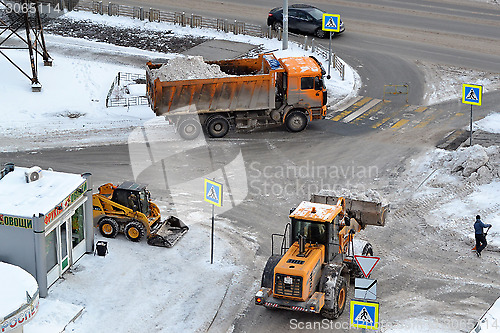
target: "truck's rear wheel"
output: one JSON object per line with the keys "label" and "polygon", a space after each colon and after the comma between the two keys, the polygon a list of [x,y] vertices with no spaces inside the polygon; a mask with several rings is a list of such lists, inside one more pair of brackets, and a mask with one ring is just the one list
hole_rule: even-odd
{"label": "truck's rear wheel", "polygon": [[130,240],[135,242],[139,242],[145,234],[145,230],[144,226],[141,222],[137,221],[132,221],[127,224],[125,228],[125,236]]}
{"label": "truck's rear wheel", "polygon": [[99,230],[102,236],[109,238],[113,238],[117,235],[119,228],[117,221],[112,218],[107,217],[103,218],[99,221]]}
{"label": "truck's rear wheel", "polygon": [[230,126],[229,122],[226,117],[219,115],[212,117],[208,119],[206,127],[209,135],[214,138],[222,138],[228,133]]}
{"label": "truck's rear wheel", "polygon": [[201,131],[201,126],[199,122],[195,119],[189,118],[190,119],[186,119],[182,120],[178,126],[178,130],[181,137],[187,140],[191,140],[196,139],[199,135]]}
{"label": "truck's rear wheel", "polygon": [[285,119],[285,125],[288,131],[293,132],[299,132],[305,129],[307,125],[308,121],[308,120],[306,116],[303,112],[297,110],[293,110],[288,113]]}
{"label": "truck's rear wheel", "polygon": [[338,275],[335,286],[331,286],[328,284],[324,285],[325,297],[328,295],[330,299],[329,306],[328,308],[325,301],[325,305],[320,312],[322,316],[328,319],[335,319],[339,317],[344,311],[347,297],[347,288],[345,280],[342,276]]}
{"label": "truck's rear wheel", "polygon": [[274,269],[283,256],[281,255],[276,255],[269,257],[263,272],[262,277],[261,283],[261,287],[268,288],[273,288],[274,273]]}

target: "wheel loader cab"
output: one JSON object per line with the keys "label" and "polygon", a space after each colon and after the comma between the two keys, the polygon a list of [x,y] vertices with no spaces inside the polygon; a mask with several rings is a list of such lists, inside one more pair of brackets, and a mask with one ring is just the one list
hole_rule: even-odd
{"label": "wheel loader cab", "polygon": [[301,236],[304,236],[305,245],[324,245],[325,249],[325,255],[324,262],[329,263],[342,260],[339,255],[339,225],[344,213],[342,205],[329,205],[314,203],[304,201],[290,214],[291,222],[291,228],[289,244],[293,244],[299,241]]}
{"label": "wheel loader cab", "polygon": [[146,188],[147,185],[130,182],[124,182],[115,189],[111,200],[119,204],[129,208],[135,211],[143,212],[146,216],[150,216],[150,204],[149,206],[150,196],[149,192]]}

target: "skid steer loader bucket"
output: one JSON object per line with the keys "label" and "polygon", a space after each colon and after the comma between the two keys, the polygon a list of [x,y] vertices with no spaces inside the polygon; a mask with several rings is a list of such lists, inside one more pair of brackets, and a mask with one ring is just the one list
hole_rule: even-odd
{"label": "skid steer loader bucket", "polygon": [[[390,205],[381,203],[381,202],[353,199],[343,195],[345,201],[346,211],[348,216],[355,219],[363,229],[367,225],[381,226],[385,225],[386,216]],[[322,191],[318,194],[313,194],[311,198],[312,202],[322,203],[332,205],[336,205],[338,200],[341,196],[334,195],[329,191]]]}
{"label": "skid steer loader bucket", "polygon": [[174,216],[170,216],[169,218],[156,226],[152,228],[151,233],[147,241],[149,245],[157,246],[162,247],[173,247],[177,242],[189,229],[181,220]]}

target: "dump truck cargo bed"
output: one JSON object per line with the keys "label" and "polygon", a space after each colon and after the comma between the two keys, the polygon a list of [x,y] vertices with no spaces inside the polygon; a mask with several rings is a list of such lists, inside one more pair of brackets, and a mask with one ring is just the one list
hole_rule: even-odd
{"label": "dump truck cargo bed", "polygon": [[156,64],[148,63],[146,72],[147,82],[147,94],[152,108],[156,115],[195,113],[228,112],[237,111],[275,109],[275,83],[274,74],[285,70],[273,55],[268,54],[252,59],[243,59],[205,62],[209,65],[218,65],[222,71],[228,75],[224,77],[178,80],[173,81],[161,80],[155,71],[159,70],[163,64]]}

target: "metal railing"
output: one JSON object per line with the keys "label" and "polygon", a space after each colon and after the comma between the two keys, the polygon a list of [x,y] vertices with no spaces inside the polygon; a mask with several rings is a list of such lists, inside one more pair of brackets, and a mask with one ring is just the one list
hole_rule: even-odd
{"label": "metal railing", "polygon": [[143,79],[145,84],[146,80],[146,75],[142,74],[119,72],[115,78],[108,92],[106,99],[106,107],[117,107],[121,106],[124,107],[142,105],[148,105],[149,103],[148,98],[145,96],[115,97],[113,95],[113,93],[116,88],[121,86],[122,82],[142,82]]}
{"label": "metal railing", "polygon": [[408,103],[409,85],[405,83],[405,84],[388,85],[384,85],[383,101],[387,100],[386,99],[386,95],[406,95],[406,103]]}

